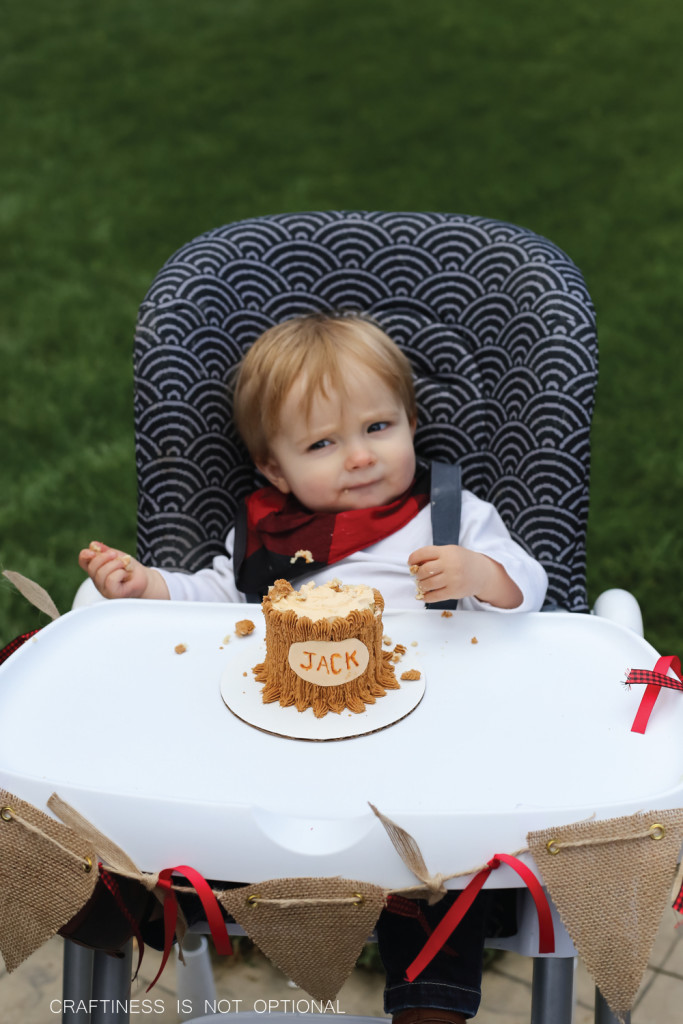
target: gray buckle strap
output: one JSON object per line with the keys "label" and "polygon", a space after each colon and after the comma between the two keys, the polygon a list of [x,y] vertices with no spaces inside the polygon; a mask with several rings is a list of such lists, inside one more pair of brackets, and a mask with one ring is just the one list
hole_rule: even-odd
{"label": "gray buckle strap", "polygon": [[[461,467],[457,464],[450,464],[433,461],[431,465],[431,486],[430,491],[432,532],[434,545],[459,544],[462,492]],[[425,605],[427,608],[437,610],[456,610],[458,601],[452,599]]]}

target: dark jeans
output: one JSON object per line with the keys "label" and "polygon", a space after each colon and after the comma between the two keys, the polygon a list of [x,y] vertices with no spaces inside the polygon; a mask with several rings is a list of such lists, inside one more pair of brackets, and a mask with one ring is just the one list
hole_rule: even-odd
{"label": "dark jeans", "polygon": [[477,1013],[481,997],[481,983],[484,942],[490,922],[492,901],[491,891],[482,891],[445,945],[413,983],[405,979],[406,969],[426,943],[429,932],[436,927],[459,894],[456,890],[431,907],[424,901],[409,901],[416,906],[422,918],[403,916],[388,909],[383,910],[377,925],[378,945],[387,976],[384,998],[385,1013],[394,1014],[406,1009],[420,1007],[456,1011],[469,1018]]}

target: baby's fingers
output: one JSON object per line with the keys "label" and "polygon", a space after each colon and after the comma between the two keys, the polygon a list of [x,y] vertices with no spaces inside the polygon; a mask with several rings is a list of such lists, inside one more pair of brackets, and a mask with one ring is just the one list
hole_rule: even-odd
{"label": "baby's fingers", "polygon": [[108,598],[119,596],[129,579],[131,574],[129,568],[123,564],[123,560],[115,555],[99,568],[94,577],[95,586]]}
{"label": "baby's fingers", "polygon": [[81,568],[88,571],[94,559],[99,555],[114,550],[98,541],[92,541],[87,548],[83,549],[79,552],[78,561]]}
{"label": "baby's fingers", "polygon": [[125,574],[129,572],[130,557],[112,548],[108,548],[98,553],[94,553],[92,558],[86,566],[86,570],[93,580],[98,588],[102,588],[113,572],[119,572]]}
{"label": "baby's fingers", "polygon": [[417,583],[422,583],[427,580],[442,572],[442,567],[440,562],[436,559],[426,561],[419,565],[412,565],[410,571],[415,578]]}
{"label": "baby's fingers", "polygon": [[448,599],[450,597],[444,576],[441,574],[435,577],[427,583],[423,584],[419,599],[423,600],[427,603],[437,602]]}
{"label": "baby's fingers", "polygon": [[411,573],[416,573],[418,567],[430,560],[434,559],[438,556],[439,550],[438,546],[430,545],[416,550],[409,556],[408,561]]}
{"label": "baby's fingers", "polygon": [[94,553],[89,549],[83,549],[79,552],[78,559],[78,563],[81,569],[87,572],[88,571],[88,567],[94,556]]}

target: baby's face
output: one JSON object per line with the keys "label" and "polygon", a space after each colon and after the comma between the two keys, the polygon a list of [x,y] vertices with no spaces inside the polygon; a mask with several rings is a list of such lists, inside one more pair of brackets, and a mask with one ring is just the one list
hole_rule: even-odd
{"label": "baby's face", "polygon": [[302,504],[312,511],[333,512],[374,507],[389,503],[408,489],[415,475],[414,429],[400,400],[380,378],[363,367],[349,369],[347,376],[347,395],[329,389],[327,398],[318,388],[308,421],[303,414],[303,400],[308,382],[294,385],[284,402],[277,435],[271,442],[271,455],[267,463],[259,467],[273,484],[284,493],[293,492]]}

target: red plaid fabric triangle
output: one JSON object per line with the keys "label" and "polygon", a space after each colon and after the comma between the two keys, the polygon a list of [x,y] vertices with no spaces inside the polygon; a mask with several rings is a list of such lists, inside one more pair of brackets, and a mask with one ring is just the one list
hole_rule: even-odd
{"label": "red plaid fabric triangle", "polygon": [[11,656],[14,652],[39,631],[39,629],[35,629],[17,637],[0,650],[0,665]]}

